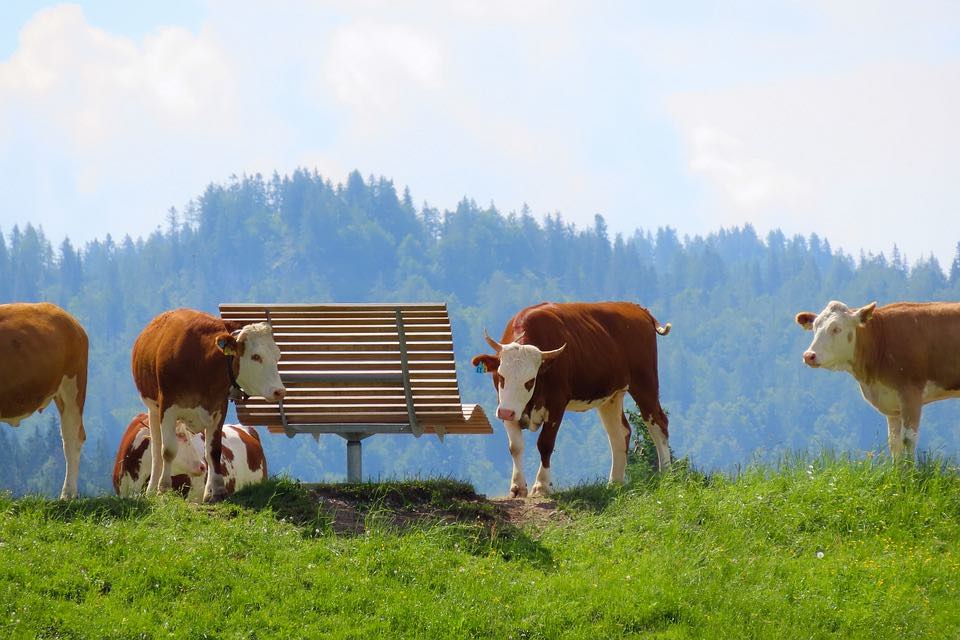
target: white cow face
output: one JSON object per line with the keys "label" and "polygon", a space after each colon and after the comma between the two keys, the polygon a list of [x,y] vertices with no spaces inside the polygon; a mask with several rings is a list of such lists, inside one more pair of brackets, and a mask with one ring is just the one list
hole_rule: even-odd
{"label": "white cow face", "polygon": [[520,344],[516,341],[506,344],[501,344],[493,340],[485,332],[485,339],[497,353],[497,356],[479,355],[472,359],[475,365],[482,362],[488,371],[492,373],[499,400],[497,417],[506,421],[518,421],[533,395],[539,373],[542,367],[557,357],[564,349],[566,345],[551,351],[543,351],[534,345]]}
{"label": "white cow face", "polygon": [[[171,475],[186,474],[195,477],[205,476],[206,470],[204,445],[202,437],[202,433],[192,434],[183,423],[178,423],[176,433],[178,441],[177,452],[172,465]],[[144,457],[148,459],[149,455]]]}
{"label": "white cow face", "polygon": [[278,363],[281,353],[274,340],[270,326],[266,323],[257,323],[244,326],[240,331],[233,334],[223,334],[217,338],[217,344],[225,354],[235,356],[239,361],[238,384],[247,394],[264,397],[269,400],[280,401],[286,394],[278,370]]}
{"label": "white cow face", "polygon": [[856,345],[856,329],[865,326],[872,316],[876,306],[874,302],[858,309],[851,309],[841,302],[831,301],[819,315],[808,312],[797,313],[796,322],[806,330],[814,331],[813,341],[803,355],[804,362],[813,368],[821,367],[833,370],[852,370]]}

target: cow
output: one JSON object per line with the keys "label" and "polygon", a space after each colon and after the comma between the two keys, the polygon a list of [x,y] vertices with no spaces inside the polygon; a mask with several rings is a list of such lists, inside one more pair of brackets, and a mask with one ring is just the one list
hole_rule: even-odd
{"label": "cow", "polygon": [[152,448],[151,476],[147,488],[147,495],[169,490],[171,486],[171,464],[177,452],[176,423],[182,420],[192,432],[204,431],[205,436],[205,455],[208,472],[203,497],[204,502],[220,501],[227,496],[221,469],[221,432],[229,397],[256,395],[275,401],[281,400],[286,393],[278,372],[279,351],[268,323],[242,324],[220,319],[203,312],[189,309],[178,309],[160,314],[147,325],[135,341],[132,354],[132,372],[140,396],[148,410],[152,441],[162,446]]}
{"label": "cow", "polygon": [[81,448],[86,438],[83,422],[83,412],[87,385],[88,339],[84,330],[75,318],[58,306],[48,303],[12,303],[0,305],[0,421],[17,427],[21,421],[36,412],[41,412],[53,400],[60,415],[60,426],[66,470],[60,497],[66,499],[76,497]]}
{"label": "cow", "polygon": [[[139,413],[129,424],[121,440],[115,461],[113,473],[113,488],[120,497],[130,497],[142,492],[150,477],[150,464],[152,452],[149,421],[146,413]],[[192,434],[183,423],[177,423],[176,434],[178,445],[176,455],[172,463],[171,478],[173,489],[185,495],[189,493],[192,487],[202,487],[206,476],[206,469],[204,447],[201,434]]]}
{"label": "cow", "polygon": [[796,321],[803,329],[814,332],[813,340],[803,355],[803,362],[810,367],[849,372],[856,380],[865,400],[887,418],[889,452],[895,460],[906,454],[912,460],[917,444],[922,406],[934,401],[960,396],[960,303],[919,303],[899,302],[877,308],[876,302],[852,309],[842,302],[832,300],[821,313],[803,312],[796,314]]}
{"label": "cow", "polygon": [[[221,451],[222,474],[227,495],[231,495],[244,486],[265,480],[267,476],[267,466],[259,436],[255,429],[240,425],[224,424],[222,428]],[[115,492],[122,497],[130,497],[139,493],[144,489],[150,476],[151,445],[149,421],[147,414],[140,413],[132,420],[125,433],[118,450],[113,473],[113,484]],[[202,500],[207,470],[205,462],[205,441],[203,432],[192,434],[183,423],[177,423],[178,450],[172,464],[171,478],[173,489],[196,503]]]}
{"label": "cow", "polygon": [[597,410],[609,439],[612,461],[609,477],[611,483],[624,483],[630,427],[623,412],[623,398],[627,392],[635,401],[657,449],[659,470],[669,466],[668,419],[660,404],[657,362],[657,335],[666,336],[671,325],[660,326],[647,309],[629,302],[603,302],[599,303],[544,303],[523,309],[507,322],[499,343],[484,332],[484,338],[496,354],[479,354],[471,360],[478,370],[489,372],[498,395],[497,417],[504,421],[513,462],[510,497],[526,497],[529,491],[521,467],[523,448],[522,428],[535,432],[543,426],[537,442],[541,463],[530,495],[546,496],[550,490],[550,461],[559,427],[566,411]]}
{"label": "cow", "polygon": [[[223,424],[221,442],[221,459],[222,467],[220,472],[224,479],[227,495],[231,495],[245,486],[266,480],[268,473],[267,464],[259,434],[254,428],[236,424]],[[199,500],[201,496],[200,491],[192,490],[187,495],[192,499]],[[203,442],[204,434],[200,433],[196,435]]]}

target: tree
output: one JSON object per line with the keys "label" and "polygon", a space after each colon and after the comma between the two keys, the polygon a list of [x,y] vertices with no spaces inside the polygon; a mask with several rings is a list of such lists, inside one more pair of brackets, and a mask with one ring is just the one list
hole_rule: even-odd
{"label": "tree", "polygon": [[957,242],[955,254],[952,262],[949,277],[949,284],[955,288],[960,280],[960,242]]}

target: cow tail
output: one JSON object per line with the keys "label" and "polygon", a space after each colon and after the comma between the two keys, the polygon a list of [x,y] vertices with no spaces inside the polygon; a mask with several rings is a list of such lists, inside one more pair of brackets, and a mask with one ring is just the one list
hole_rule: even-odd
{"label": "cow tail", "polygon": [[654,323],[656,331],[660,336],[665,336],[669,334],[672,327],[671,323],[668,322],[663,326],[658,325],[654,319]]}

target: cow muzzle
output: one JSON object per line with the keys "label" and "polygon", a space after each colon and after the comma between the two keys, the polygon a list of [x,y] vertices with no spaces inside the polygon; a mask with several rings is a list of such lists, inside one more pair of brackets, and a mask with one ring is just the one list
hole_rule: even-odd
{"label": "cow muzzle", "polygon": [[817,368],[821,365],[817,361],[817,356],[815,352],[811,351],[805,351],[803,357],[804,363],[811,367]]}
{"label": "cow muzzle", "polygon": [[280,401],[285,397],[286,391],[285,387],[280,387],[273,391],[271,396],[274,401]]}
{"label": "cow muzzle", "polygon": [[501,420],[512,421],[516,420],[516,412],[513,410],[505,409],[498,407],[497,412],[497,417]]}

